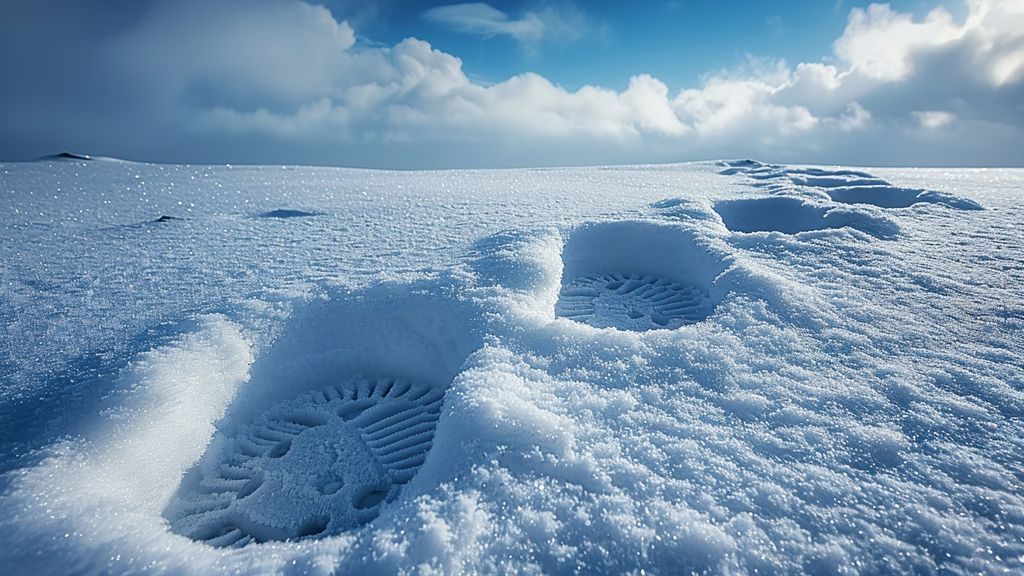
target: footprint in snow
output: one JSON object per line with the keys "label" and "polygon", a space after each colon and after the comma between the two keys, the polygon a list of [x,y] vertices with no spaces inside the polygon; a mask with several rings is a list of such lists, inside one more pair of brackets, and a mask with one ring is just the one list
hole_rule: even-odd
{"label": "footprint in snow", "polygon": [[670,330],[705,320],[713,312],[714,302],[711,293],[717,278],[726,267],[727,256],[700,241],[693,231],[659,223],[626,221],[583,225],[571,233],[563,249],[563,272],[561,289],[554,309],[555,315],[598,328],[613,328],[632,331]]}
{"label": "footprint in snow", "polygon": [[585,323],[598,328],[614,327],[639,331],[655,329],[673,329],[702,320],[710,314],[712,306],[707,294],[696,287],[660,278],[635,274],[612,274],[579,277],[563,287],[556,305],[556,315]]}
{"label": "footprint in snow", "polygon": [[173,531],[216,547],[240,547],[249,543],[310,538],[347,531],[377,518],[384,504],[395,499],[402,486],[414,477],[431,448],[445,390],[413,380],[384,378],[375,380],[359,378],[320,390],[303,393],[294,399],[272,406],[232,438],[220,438],[220,449],[212,450],[186,480],[165,513]]}

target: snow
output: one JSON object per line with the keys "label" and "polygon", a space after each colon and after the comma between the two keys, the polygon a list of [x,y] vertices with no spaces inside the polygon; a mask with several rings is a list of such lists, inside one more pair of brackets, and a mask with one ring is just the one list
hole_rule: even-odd
{"label": "snow", "polygon": [[767,165],[756,161],[544,170],[389,172],[323,168],[154,165],[67,159],[0,165],[0,439],[0,522],[4,573],[451,573],[455,572],[996,573],[1024,571],[1024,262],[1019,170],[861,169]]}

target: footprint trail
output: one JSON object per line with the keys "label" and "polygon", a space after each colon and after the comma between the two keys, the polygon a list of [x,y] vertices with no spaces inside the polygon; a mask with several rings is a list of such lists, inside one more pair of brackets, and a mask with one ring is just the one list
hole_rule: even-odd
{"label": "footprint trail", "polygon": [[783,192],[795,185],[798,189],[814,188],[821,191],[834,202],[846,204],[867,204],[885,208],[903,208],[922,203],[942,204],[954,209],[967,210],[982,210],[982,206],[974,201],[947,193],[931,190],[900,187],[866,172],[846,169],[793,168],[746,159],[720,162],[723,169],[719,173],[726,176],[742,175],[755,180],[758,187],[768,187],[777,192]]}

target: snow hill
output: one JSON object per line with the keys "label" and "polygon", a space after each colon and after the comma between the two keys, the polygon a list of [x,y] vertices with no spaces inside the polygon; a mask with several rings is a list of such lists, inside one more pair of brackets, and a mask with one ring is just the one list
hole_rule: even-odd
{"label": "snow hill", "polygon": [[1019,573],[1024,570],[1024,222],[1020,170],[856,169],[770,165],[750,160],[676,165],[566,169],[399,172],[297,167],[170,166],[64,158],[0,166],[0,516],[2,573],[221,573]]}

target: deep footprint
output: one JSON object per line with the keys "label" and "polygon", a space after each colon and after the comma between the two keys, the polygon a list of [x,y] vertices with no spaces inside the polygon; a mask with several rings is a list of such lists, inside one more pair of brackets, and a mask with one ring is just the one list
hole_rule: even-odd
{"label": "deep footprint", "polygon": [[445,390],[410,380],[385,378],[376,380],[358,379],[321,390],[309,392],[272,407],[233,437],[217,436],[214,445],[194,471],[188,475],[164,514],[174,532],[217,547],[242,546],[254,542],[322,537],[353,529],[374,519],[386,503],[394,499],[403,485],[413,478],[431,448]]}
{"label": "deep footprint", "polygon": [[711,314],[712,304],[706,293],[698,288],[661,278],[632,274],[585,275],[562,287],[555,310],[557,315],[600,328],[611,327],[639,331],[662,329],[674,329],[703,320]]}
{"label": "deep footprint", "polygon": [[789,234],[834,228],[851,227],[881,238],[895,238],[899,232],[898,224],[879,216],[852,209],[842,210],[830,210],[827,206],[811,203],[798,198],[775,196],[773,197],[728,200],[719,201],[713,206],[725,225],[731,231],[747,233],[764,232],[777,232]]}

